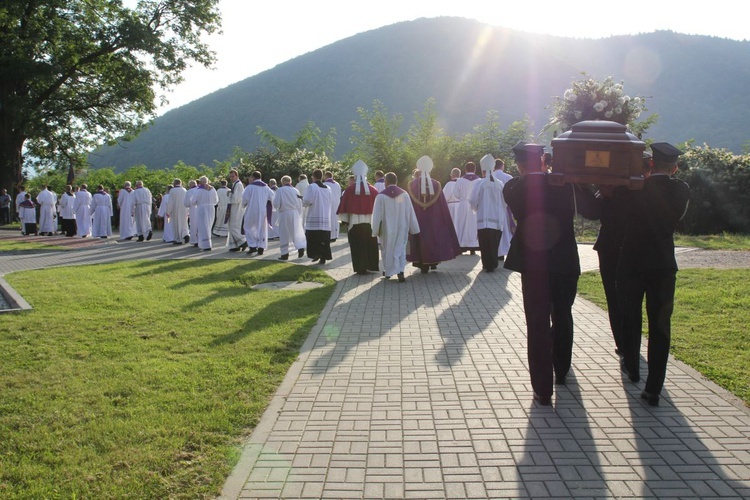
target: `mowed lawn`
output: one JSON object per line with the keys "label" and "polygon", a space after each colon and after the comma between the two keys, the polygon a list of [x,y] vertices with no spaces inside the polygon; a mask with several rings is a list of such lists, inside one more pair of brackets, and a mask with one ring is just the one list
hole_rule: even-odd
{"label": "mowed lawn", "polygon": [[[287,264],[259,261],[143,261],[18,272],[4,277],[33,307],[33,311],[0,315],[0,498],[215,498],[240,455],[241,441],[254,426],[321,313],[334,288],[334,281],[321,271]],[[276,281],[316,281],[325,286],[302,291],[271,291],[250,289],[255,284]]]}
{"label": "mowed lawn", "polygon": [[[674,313],[672,317],[672,333],[671,352],[678,359],[693,367],[709,379],[733,393],[744,401],[746,405],[750,405],[750,306],[750,269],[685,269],[678,271]],[[583,273],[579,282],[579,294],[607,310],[599,272]],[[646,335],[648,329],[644,308],[644,321],[643,330]],[[647,341],[643,340],[642,357],[646,354]],[[667,376],[667,390],[669,385],[669,370]]]}

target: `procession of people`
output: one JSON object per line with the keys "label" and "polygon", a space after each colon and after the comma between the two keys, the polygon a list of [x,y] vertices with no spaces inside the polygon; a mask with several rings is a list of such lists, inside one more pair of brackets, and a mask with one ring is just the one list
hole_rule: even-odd
{"label": "procession of people", "polygon": [[[648,378],[641,397],[650,405],[658,405],[666,374],[675,284],[674,232],[687,207],[691,188],[673,177],[681,151],[668,143],[654,143],[649,154],[644,153],[643,189],[550,182],[550,161],[543,145],[521,141],[512,148],[519,177],[505,173],[505,161],[486,155],[480,160],[481,176],[472,161],[464,163],[464,170],[453,168],[445,186],[430,176],[434,162],[426,155],[417,160],[412,178],[401,185],[395,172],[376,171],[371,185],[367,180],[368,166],[361,160],[354,163],[347,187],[343,189],[330,173],[317,169],[298,176],[294,187],[291,174],[282,176],[280,188],[275,180],[263,181],[261,171],[253,171],[244,185],[236,168],[215,188],[207,177],[189,179],[187,191],[179,178],[166,188],[154,215],[155,200],[143,181],[125,182],[115,200],[101,184],[92,195],[86,184],[67,186],[60,197],[46,186],[34,197],[21,186],[15,201],[16,219],[21,221],[21,234],[51,236],[60,233],[68,237],[112,237],[112,223],[116,218],[120,241],[151,241],[154,232],[153,215],[163,221],[165,243],[190,244],[205,252],[214,249],[213,239],[223,239],[226,251],[262,257],[270,241],[278,240],[281,261],[288,261],[295,250],[297,261],[307,255],[313,264],[322,265],[333,259],[331,244],[345,230],[354,274],[376,274],[405,283],[407,262],[425,273],[436,270],[440,263],[479,252],[482,271],[493,273],[500,267],[520,273],[527,334],[528,363],[535,402],[550,406],[555,384],[565,384],[572,369],[574,322],[572,310],[580,269],[573,223],[576,214],[602,223],[595,249],[599,255],[615,352],[619,355],[623,372],[632,383],[640,382],[641,313],[644,296],[649,329]],[[3,192],[5,204],[11,204],[10,196]]]}

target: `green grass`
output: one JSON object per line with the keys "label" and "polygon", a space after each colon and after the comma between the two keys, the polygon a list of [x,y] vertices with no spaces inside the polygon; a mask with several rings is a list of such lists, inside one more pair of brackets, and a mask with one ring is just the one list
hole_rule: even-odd
{"label": "green grass", "polygon": [[[687,269],[678,271],[674,311],[672,319],[672,336],[671,351],[674,356],[697,370],[709,379],[728,390],[750,405],[750,334],[747,327],[750,322],[750,269]],[[607,308],[600,277],[598,272],[583,273],[579,282],[579,294],[602,307]],[[647,328],[644,312],[644,333]]]}
{"label": "green grass", "polygon": [[[241,439],[255,426],[333,291],[334,281],[322,272],[280,262],[184,261],[144,261],[21,272],[7,275],[6,279],[35,309],[29,312],[3,315],[0,325],[0,498],[215,498],[239,457]],[[320,281],[325,287],[302,291],[251,290],[252,285],[267,281]]]}
{"label": "green grass", "polygon": [[[725,233],[713,235],[686,235],[677,233],[675,236],[675,245],[683,247],[693,247],[714,250],[729,250],[750,251],[750,234],[741,234]],[[576,225],[576,238],[579,243],[586,243],[593,244],[596,240],[598,232],[598,226],[592,227],[588,224],[584,226]]]}

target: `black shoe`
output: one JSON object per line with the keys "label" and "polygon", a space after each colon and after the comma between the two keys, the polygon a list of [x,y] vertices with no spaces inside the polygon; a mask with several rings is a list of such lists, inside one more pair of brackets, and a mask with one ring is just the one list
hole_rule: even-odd
{"label": "black shoe", "polygon": [[645,390],[641,392],[641,398],[647,401],[648,405],[651,406],[658,406],[659,402],[660,396],[657,394],[650,393]]}
{"label": "black shoe", "polygon": [[258,255],[263,255],[264,251],[264,249],[262,248],[258,248],[257,251]]}
{"label": "black shoe", "polygon": [[174,241],[173,244],[174,245],[182,245],[182,242],[178,241]]}
{"label": "black shoe", "polygon": [[289,254],[287,253],[288,254],[284,254],[278,257],[278,260],[287,261],[289,258]]}
{"label": "black shoe", "polygon": [[211,248],[206,248],[202,249],[202,251],[210,251],[213,249]]}
{"label": "black shoe", "polygon": [[183,237],[183,241],[186,245],[188,243],[190,238],[189,235],[187,235]]}
{"label": "black shoe", "polygon": [[143,235],[139,235],[141,236],[138,236],[138,241],[140,242],[144,241],[144,239]]}
{"label": "black shoe", "polygon": [[243,251],[248,248],[248,246],[247,242],[243,242],[238,248],[239,251]]}
{"label": "black shoe", "polygon": [[134,236],[131,236],[124,238],[124,240],[131,241],[133,237]]}
{"label": "black shoe", "polygon": [[229,252],[238,252],[240,251],[240,247],[237,247],[229,249]]}
{"label": "black shoe", "polygon": [[623,357],[621,355],[620,359],[621,369],[628,377],[630,381],[635,383],[640,381],[640,376],[638,372],[632,371],[627,367]]}
{"label": "black shoe", "polygon": [[398,276],[398,281],[401,283],[405,282],[405,277],[403,272],[399,272],[397,276]]}
{"label": "black shoe", "polygon": [[252,255],[256,253],[259,250],[255,247],[249,247],[248,250],[248,255]]}
{"label": "black shoe", "polygon": [[298,258],[302,258],[305,254],[305,249],[303,248],[298,250]]}
{"label": "black shoe", "polygon": [[326,263],[326,259],[321,258],[318,263],[321,265],[324,265]]}
{"label": "black shoe", "polygon": [[150,241],[152,238],[153,234],[154,233],[150,230],[146,238],[147,241]]}
{"label": "black shoe", "polygon": [[552,402],[551,401],[551,396],[541,396],[536,393],[534,393],[533,397],[534,401],[537,401],[540,405],[545,406],[551,406]]}

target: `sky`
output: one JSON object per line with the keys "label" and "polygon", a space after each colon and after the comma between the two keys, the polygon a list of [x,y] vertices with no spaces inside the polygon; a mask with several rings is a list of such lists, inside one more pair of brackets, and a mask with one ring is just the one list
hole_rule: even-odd
{"label": "sky", "polygon": [[682,0],[565,1],[539,0],[529,2],[522,0],[415,0],[385,0],[362,2],[347,0],[292,1],[286,0],[220,0],[223,33],[204,38],[218,58],[213,69],[193,67],[185,72],[185,81],[166,95],[169,104],[160,108],[159,114],[191,102],[212,92],[270,69],[293,58],[354,35],[403,21],[447,16],[474,19],[492,26],[499,26],[525,32],[582,38],[603,38],[609,36],[648,33],[660,30],[741,40],[750,40],[750,25],[746,17],[737,12],[737,0],[713,0],[709,2],[686,2]]}

